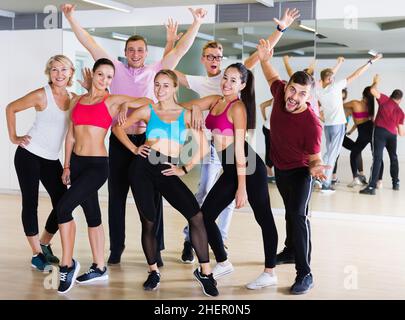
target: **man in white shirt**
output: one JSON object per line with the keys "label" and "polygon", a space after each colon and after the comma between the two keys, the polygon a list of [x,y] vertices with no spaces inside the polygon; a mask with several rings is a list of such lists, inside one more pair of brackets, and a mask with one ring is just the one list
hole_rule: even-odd
{"label": "man in white shirt", "polygon": [[[342,95],[342,90],[354,80],[368,70],[372,63],[382,58],[382,55],[377,55],[371,59],[364,65],[358,69],[347,78],[339,81],[334,81],[334,71],[328,68],[321,71],[321,77],[320,84],[316,90],[316,96],[320,103],[321,107],[321,118],[324,122],[325,139],[326,149],[323,158],[323,163],[331,168],[326,170],[327,179],[323,183],[322,188],[322,192],[327,193],[332,193],[334,190],[331,185],[333,168],[342,148],[342,145],[345,134],[345,129],[346,119],[344,111]],[[344,59],[340,57],[338,60],[339,65],[343,63]]]}

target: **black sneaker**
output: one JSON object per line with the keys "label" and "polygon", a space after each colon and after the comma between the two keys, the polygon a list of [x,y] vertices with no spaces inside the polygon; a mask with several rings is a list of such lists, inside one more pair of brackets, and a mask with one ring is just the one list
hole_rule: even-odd
{"label": "black sneaker", "polygon": [[105,266],[103,270],[97,268],[97,264],[93,263],[92,265],[87,272],[82,275],[78,277],[77,276],[76,282],[79,283],[83,284],[97,281],[101,281],[108,280],[109,276],[108,277],[107,269]]}
{"label": "black sneaker", "polygon": [[400,190],[400,186],[399,183],[394,183],[393,186],[393,190],[398,191]]}
{"label": "black sneaker", "polygon": [[367,187],[359,191],[360,194],[372,195],[376,195],[376,191],[374,187],[367,186]]}
{"label": "black sneaker", "polygon": [[157,289],[159,287],[160,283],[160,273],[159,273],[156,271],[151,271],[153,272],[149,272],[149,275],[147,279],[144,283],[143,286],[144,290],[149,291],[153,291]]}
{"label": "black sneaker", "polygon": [[286,264],[294,264],[295,262],[295,258],[294,254],[288,251],[287,248],[284,248],[279,254],[278,252],[276,259],[277,259],[276,263],[277,265]]}
{"label": "black sneaker", "polygon": [[360,181],[363,185],[367,185],[368,184],[367,179],[365,175],[360,175],[356,176],[358,177]]}
{"label": "black sneaker", "polygon": [[112,251],[111,249],[110,255],[108,259],[107,264],[111,265],[118,264],[119,264],[121,260],[121,256],[125,248],[125,245],[124,245],[121,250],[116,251]]}
{"label": "black sneaker", "polygon": [[291,294],[300,295],[298,294],[303,294],[307,293],[310,289],[312,289],[314,285],[313,282],[313,278],[311,273],[308,274],[302,278],[297,277],[294,284],[293,285],[290,290]]}
{"label": "black sneaker", "polygon": [[184,242],[184,247],[182,253],[181,259],[183,263],[188,264],[192,264],[195,260],[193,249],[191,242],[187,241]]}
{"label": "black sneaker", "polygon": [[50,263],[58,264],[60,262],[58,258],[54,255],[52,250],[50,244],[46,245],[40,244],[42,252],[44,255],[47,261]]}
{"label": "black sneaker", "polygon": [[160,268],[164,266],[164,265],[161,255],[161,251],[157,251],[156,260],[156,261],[158,268]]}
{"label": "black sneaker", "polygon": [[60,273],[60,283],[58,289],[58,293],[67,293],[73,286],[80,268],[80,265],[78,261],[72,260],[74,264],[70,267],[66,266],[61,266],[59,267]]}
{"label": "black sneaker", "polygon": [[213,274],[207,275],[202,274],[199,270],[199,268],[197,268],[193,273],[194,276],[201,286],[204,294],[207,296],[212,296],[214,297],[219,295],[219,293],[217,287],[217,283],[215,279],[213,278]]}

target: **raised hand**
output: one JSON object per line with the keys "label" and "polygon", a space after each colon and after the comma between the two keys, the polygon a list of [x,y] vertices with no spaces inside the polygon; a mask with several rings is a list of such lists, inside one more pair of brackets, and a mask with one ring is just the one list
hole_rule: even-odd
{"label": "raised hand", "polygon": [[378,84],[380,82],[380,78],[379,74],[376,74],[373,79],[373,83]]}
{"label": "raised hand", "polygon": [[271,47],[270,41],[262,39],[260,39],[257,47],[259,59],[262,61],[266,61],[270,59],[273,55],[273,50]]}
{"label": "raised hand", "polygon": [[337,62],[339,63],[343,63],[345,60],[345,58],[341,56],[337,58]]}
{"label": "raised hand", "polygon": [[167,43],[168,42],[175,42],[179,40],[183,34],[184,33],[181,33],[177,34],[178,26],[178,22],[173,20],[172,18],[169,18],[167,24],[165,24],[166,30]]}
{"label": "raised hand", "polygon": [[76,7],[76,5],[68,4],[63,4],[62,6],[61,4],[61,9],[67,19],[70,19],[73,15],[75,11]]}
{"label": "raised hand", "polygon": [[200,8],[197,9],[189,8],[189,10],[192,14],[194,19],[194,22],[199,23],[201,24],[203,21],[207,13],[208,12],[204,9]]}
{"label": "raised hand", "polygon": [[77,80],[83,88],[84,88],[88,91],[90,90],[92,81],[92,73],[90,68],[85,67],[85,68],[81,70],[83,80]]}
{"label": "raised hand", "polygon": [[299,10],[295,8],[291,10],[288,7],[285,11],[283,16],[281,20],[274,18],[275,23],[279,25],[280,29],[284,30],[285,29],[289,27],[294,21],[295,20],[300,16],[299,11]]}
{"label": "raised hand", "polygon": [[371,59],[369,60],[373,62],[374,62],[379,60],[384,56],[380,53],[378,54],[374,57]]}

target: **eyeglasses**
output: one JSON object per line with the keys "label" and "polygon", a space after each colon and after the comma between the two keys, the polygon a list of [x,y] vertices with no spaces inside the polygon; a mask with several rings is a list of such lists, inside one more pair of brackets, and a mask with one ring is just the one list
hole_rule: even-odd
{"label": "eyeglasses", "polygon": [[215,56],[210,54],[208,55],[203,55],[203,57],[204,57],[209,61],[213,61],[215,60],[219,62],[220,61],[223,59],[223,56]]}

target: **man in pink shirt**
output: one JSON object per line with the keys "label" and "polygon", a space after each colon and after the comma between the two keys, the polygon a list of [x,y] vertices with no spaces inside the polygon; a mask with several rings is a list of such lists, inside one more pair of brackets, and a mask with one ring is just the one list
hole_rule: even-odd
{"label": "man in pink shirt", "polygon": [[[136,35],[130,37],[127,41],[125,47],[125,56],[127,60],[127,65],[108,54],[75,19],[73,15],[76,6],[66,3],[62,8],[63,12],[78,40],[89,52],[95,60],[102,58],[107,58],[113,61],[115,68],[115,75],[110,88],[112,94],[122,94],[137,97],[147,97],[156,101],[153,91],[154,84],[153,80],[156,73],[162,69],[174,69],[192,45],[205,16],[207,11],[201,9],[189,9],[193,15],[194,21],[172,50],[166,54],[161,60],[150,65],[144,65],[148,52],[146,40],[142,36]],[[125,246],[125,210],[127,195],[129,190],[128,169],[134,157],[118,140],[115,136],[111,133],[109,147],[109,177],[108,181],[109,197],[109,210],[110,256],[108,260],[108,264],[118,264]],[[140,122],[125,131],[133,143],[138,146],[142,145],[145,140],[145,124]],[[156,235],[158,242],[158,266],[163,266],[159,251],[164,249],[162,214],[158,216]],[[162,195],[156,195],[156,205],[160,207],[160,212],[162,213]]]}

